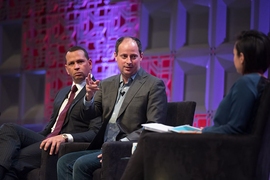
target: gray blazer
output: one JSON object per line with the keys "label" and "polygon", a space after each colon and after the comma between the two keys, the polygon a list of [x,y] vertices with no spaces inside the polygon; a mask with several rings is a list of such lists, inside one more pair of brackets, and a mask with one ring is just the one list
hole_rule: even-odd
{"label": "gray blazer", "polygon": [[[119,126],[121,133],[121,137],[117,136],[118,140],[125,137],[132,141],[137,141],[142,130],[141,123],[157,122],[161,123],[165,122],[166,115],[167,111],[167,98],[165,89],[166,89],[163,81],[147,73],[141,68],[138,72],[129,89],[126,95],[118,115],[117,122]],[[120,74],[108,78],[100,82],[100,89],[96,92],[92,103],[89,109],[87,109],[83,106],[83,111],[82,113],[91,115],[95,117],[101,116],[103,123],[101,128],[97,135],[90,145],[89,149],[98,149],[102,146],[104,139],[105,130],[108,123],[113,112],[114,106],[117,98],[120,78]]]}

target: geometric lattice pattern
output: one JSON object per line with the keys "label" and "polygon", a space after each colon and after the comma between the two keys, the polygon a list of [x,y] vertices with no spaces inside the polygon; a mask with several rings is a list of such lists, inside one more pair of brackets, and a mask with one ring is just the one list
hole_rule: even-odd
{"label": "geometric lattice pattern", "polygon": [[212,117],[211,114],[195,114],[194,119],[193,126],[201,128],[202,127],[210,126],[211,124]]}
{"label": "geometric lattice pattern", "polygon": [[[64,68],[65,58],[65,53],[70,46],[79,45],[87,49],[90,56],[93,62],[93,73],[96,78],[101,80],[112,75],[119,73],[117,66],[113,57],[114,47],[115,41],[121,36],[133,36],[138,37],[139,33],[139,14],[140,0],[131,0],[114,3],[109,3],[109,0],[77,0],[73,1],[67,0],[59,0],[53,1],[41,0],[37,1],[27,0],[22,1],[18,0],[12,0],[6,1],[0,0],[0,20],[11,20],[22,19],[22,30],[23,34],[22,39],[22,67],[23,71],[34,71],[45,70],[45,95],[44,106],[45,119],[49,120],[52,110],[52,103],[56,94],[60,88],[71,83],[70,79]],[[163,79],[167,87],[168,100],[170,96],[172,65],[173,60],[169,54],[162,56],[151,56],[143,58],[142,66],[146,71],[158,77]]]}
{"label": "geometric lattice pattern", "polygon": [[[224,95],[228,93],[229,89],[238,77],[234,67],[232,52],[236,34],[245,29],[256,29],[265,33],[269,33],[269,17],[270,0],[251,1],[247,0],[217,0],[213,1],[183,0],[179,1],[173,0],[118,0],[114,3],[110,0],[0,0],[0,25],[10,23],[12,28],[13,22],[21,21],[17,27],[22,34],[19,59],[23,60],[14,67],[19,68],[18,72],[37,74],[43,73],[45,78],[45,115],[48,121],[51,110],[52,102],[57,91],[71,82],[63,67],[65,60],[65,53],[68,48],[74,45],[80,45],[86,48],[93,62],[93,73],[96,78],[101,80],[119,72],[113,56],[115,40],[121,36],[127,35],[141,37],[144,54],[144,58],[141,65],[146,71],[160,78],[165,82],[169,101],[192,100],[197,102],[196,110],[195,125],[199,126],[210,125],[212,117]],[[17,89],[24,89],[24,79],[17,75]],[[16,102],[16,106],[24,107],[24,98],[20,96]],[[8,51],[3,51],[4,59],[8,58]],[[19,117],[23,117],[24,110],[19,110]],[[26,106],[35,105],[35,102],[29,102]]]}
{"label": "geometric lattice pattern", "polygon": [[[171,0],[118,0],[114,3],[110,0],[0,0],[0,26],[9,24],[12,30],[22,32],[21,44],[18,49],[21,53],[17,54],[17,49],[7,45],[11,42],[8,36],[12,36],[12,32],[7,36],[0,31],[4,38],[4,45],[8,49],[13,49],[16,56],[21,62],[16,61],[13,66],[17,68],[15,73],[5,66],[12,64],[13,60],[7,51],[0,52],[4,60],[0,59],[1,66],[5,71],[1,76],[1,85],[0,90],[1,102],[5,101],[0,108],[1,112],[14,104],[18,112],[18,117],[22,119],[30,107],[44,103],[45,122],[49,119],[52,108],[52,103],[56,94],[60,88],[72,82],[66,73],[64,67],[66,50],[73,45],[80,45],[86,48],[93,62],[93,73],[96,78],[101,80],[119,72],[113,56],[115,40],[121,36],[127,35],[141,38],[144,52],[144,56],[141,66],[149,73],[164,80],[169,101],[180,100],[193,100],[197,102],[194,125],[200,127],[211,125],[211,120],[221,100],[238,77],[233,62],[232,49],[236,34],[244,29],[257,29],[266,33],[269,33],[269,17],[270,0],[251,1],[247,0],[219,0],[211,1],[183,0],[179,1]],[[32,98],[28,101],[23,92],[35,85],[29,77],[44,74],[45,76],[36,78],[45,83],[45,89],[44,102],[38,98]],[[9,88],[3,88],[10,79],[21,93],[16,92],[14,97],[9,97],[10,92]],[[40,94],[32,93],[29,97],[40,97]],[[10,78],[2,77],[2,75],[11,74]],[[13,28],[14,23],[19,27]],[[31,85],[26,85],[29,80]],[[16,80],[12,79],[15,74]],[[7,28],[3,31],[8,32]]]}
{"label": "geometric lattice pattern", "polygon": [[163,80],[165,84],[166,88],[167,98],[168,96],[168,101],[170,101],[171,94],[171,90],[173,66],[174,57],[169,54],[168,55],[164,55],[148,56],[144,56],[143,61],[142,59],[141,65],[146,71],[155,76]]}

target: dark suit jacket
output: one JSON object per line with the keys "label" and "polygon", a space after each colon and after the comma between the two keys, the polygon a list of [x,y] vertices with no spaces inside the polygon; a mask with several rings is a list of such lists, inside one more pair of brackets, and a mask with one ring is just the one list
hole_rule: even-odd
{"label": "dark suit jacket", "polygon": [[[140,134],[142,129],[141,125],[142,123],[157,122],[161,123],[165,122],[166,115],[167,111],[167,99],[164,82],[161,80],[147,73],[141,68],[138,72],[129,89],[126,95],[122,105],[119,112],[117,122],[120,128],[122,135],[120,138],[127,137],[129,140],[134,141],[138,140]],[[100,88],[95,94],[91,107],[87,111],[83,105],[83,109],[82,114],[85,114],[85,110],[89,115],[102,116],[103,123],[101,128],[97,135],[90,145],[89,149],[96,149],[101,148],[104,140],[104,136],[107,125],[113,112],[114,107],[117,97],[120,80],[120,75],[116,75],[102,81],[100,84]]]}
{"label": "dark suit jacket", "polygon": [[[80,114],[80,106],[83,102],[83,96],[84,98],[86,92],[85,87],[79,92],[79,93],[73,101],[72,104],[69,109],[67,115],[60,133],[68,133],[72,135],[74,139],[75,142],[88,142],[92,141],[99,129],[101,125],[101,118],[99,117],[93,119],[89,116],[88,115]],[[45,128],[40,134],[47,136],[51,131],[51,129],[56,121],[57,116],[59,112],[61,106],[70,91],[70,86],[69,86],[60,90],[57,94],[54,101],[53,106],[53,112],[51,116],[51,118],[49,122]]]}

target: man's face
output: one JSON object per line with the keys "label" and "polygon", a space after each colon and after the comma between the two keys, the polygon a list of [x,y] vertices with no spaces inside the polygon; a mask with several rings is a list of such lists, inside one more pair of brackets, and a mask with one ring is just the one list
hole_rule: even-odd
{"label": "man's face", "polygon": [[65,66],[67,74],[70,75],[75,83],[80,83],[87,77],[88,73],[91,73],[92,67],[92,61],[87,59],[84,54],[84,51],[80,50],[78,50],[71,52],[67,52],[66,57],[66,64]]}
{"label": "man's face", "polygon": [[118,49],[118,54],[114,53],[115,60],[117,61],[118,67],[122,75],[124,82],[127,83],[128,79],[137,72],[140,68],[140,63],[142,59],[142,54],[139,53],[139,50],[137,44],[134,40],[130,38],[125,38],[119,46]]}

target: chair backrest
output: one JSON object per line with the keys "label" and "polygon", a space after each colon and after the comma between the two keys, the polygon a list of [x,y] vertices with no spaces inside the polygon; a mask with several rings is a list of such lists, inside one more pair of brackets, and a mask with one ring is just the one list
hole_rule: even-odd
{"label": "chair backrest", "polygon": [[173,126],[177,126],[187,124],[192,125],[196,106],[196,102],[192,101],[182,101],[180,102],[168,102],[167,111],[167,116],[165,124],[168,125]]}
{"label": "chair backrest", "polygon": [[259,137],[261,142],[259,148],[260,148],[258,157],[257,168],[256,179],[261,180],[268,180],[269,176],[270,168],[270,153],[269,155],[270,149],[269,143],[270,141],[270,82],[269,80],[260,99],[259,106],[255,117],[254,126],[254,131],[253,135]]}
{"label": "chair backrest", "polygon": [[270,107],[270,82],[269,79],[266,83],[264,90],[260,98],[258,104],[259,102],[257,110],[255,114],[253,128],[253,135],[261,137],[264,132],[265,127],[267,120],[268,115],[269,117]]}

